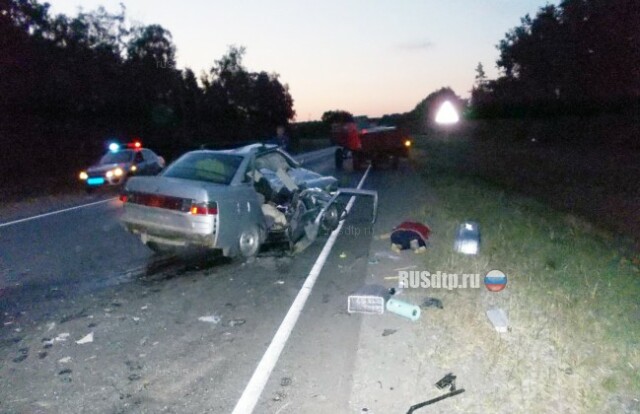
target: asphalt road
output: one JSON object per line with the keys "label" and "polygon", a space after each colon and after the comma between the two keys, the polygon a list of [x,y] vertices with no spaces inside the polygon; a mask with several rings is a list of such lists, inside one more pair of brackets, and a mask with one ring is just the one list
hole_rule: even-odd
{"label": "asphalt road", "polygon": [[[0,412],[69,413],[81,412],[152,413],[231,412],[323,247],[323,239],[292,259],[273,249],[249,264],[199,255],[175,258],[157,258],[133,236],[126,233],[117,222],[121,203],[114,201],[0,228]],[[346,412],[358,340],[360,318],[346,313],[346,296],[363,283],[372,232],[367,202],[358,202],[348,219],[258,403],[254,412]],[[335,174],[344,186],[356,186],[362,173],[333,171],[332,157],[309,159],[306,166],[324,174]],[[363,187],[385,192],[385,172],[373,172]],[[84,344],[75,343],[91,333],[92,341]]]}

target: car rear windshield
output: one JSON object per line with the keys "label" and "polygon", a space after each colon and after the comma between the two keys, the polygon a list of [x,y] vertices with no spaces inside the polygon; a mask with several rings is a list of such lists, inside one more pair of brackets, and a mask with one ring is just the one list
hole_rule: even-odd
{"label": "car rear windshield", "polygon": [[130,150],[123,150],[125,151],[110,152],[106,154],[101,158],[100,163],[101,164],[126,163],[132,161],[134,153],[134,151]]}
{"label": "car rear windshield", "polygon": [[195,152],[184,155],[166,169],[162,175],[166,177],[171,177],[222,184],[229,184],[233,178],[243,158],[238,156],[227,154],[200,152]]}

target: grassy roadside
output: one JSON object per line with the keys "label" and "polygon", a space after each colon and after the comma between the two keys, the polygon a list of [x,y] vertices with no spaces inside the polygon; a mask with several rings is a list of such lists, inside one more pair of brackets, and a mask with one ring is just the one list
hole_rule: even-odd
{"label": "grassy roadside", "polygon": [[[452,311],[431,313],[420,321],[425,342],[429,340],[429,332],[439,331],[444,336],[438,341],[447,345],[446,351],[421,356],[426,363],[448,366],[475,355],[482,355],[475,368],[477,377],[484,379],[487,392],[481,407],[458,407],[461,411],[506,412],[636,412],[640,411],[640,280],[640,255],[619,245],[619,239],[571,215],[559,212],[533,200],[519,196],[465,172],[461,153],[463,145],[452,136],[445,140],[418,139],[416,162],[420,165],[425,182],[436,197],[436,202],[423,207],[418,215],[434,229],[433,244],[425,258],[426,270],[484,274],[490,269],[500,269],[508,275],[508,288],[500,293],[471,289],[434,291]],[[468,218],[480,223],[483,240],[481,255],[475,257],[464,257],[452,252],[453,239],[457,225]],[[493,332],[484,313],[491,307],[502,307],[509,315],[511,332],[500,335]]]}

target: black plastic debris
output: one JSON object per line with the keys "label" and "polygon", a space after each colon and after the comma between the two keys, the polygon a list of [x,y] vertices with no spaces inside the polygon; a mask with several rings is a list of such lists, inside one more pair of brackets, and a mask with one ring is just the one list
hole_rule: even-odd
{"label": "black plastic debris", "polygon": [[449,387],[452,392],[456,389],[455,384],[456,376],[451,373],[449,373],[446,375],[435,384],[437,388],[442,389]]}
{"label": "black plastic debris", "polygon": [[466,390],[464,388],[457,390],[455,384],[456,376],[451,373],[449,373],[446,375],[435,384],[437,388],[442,389],[449,387],[450,392],[424,402],[416,404],[410,407],[407,414],[412,414],[416,410],[462,393]]}

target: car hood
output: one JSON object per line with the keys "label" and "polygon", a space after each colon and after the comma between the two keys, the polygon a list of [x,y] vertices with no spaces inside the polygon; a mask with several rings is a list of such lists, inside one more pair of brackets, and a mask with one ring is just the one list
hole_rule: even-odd
{"label": "car hood", "polygon": [[94,165],[88,168],[87,171],[88,174],[97,173],[105,173],[110,170],[120,167],[126,171],[130,167],[130,163],[113,163],[111,164],[100,164]]}
{"label": "car hood", "polygon": [[[304,168],[290,168],[286,173],[299,188],[319,188],[324,190],[337,188],[337,184],[338,180],[334,177],[330,176],[323,176],[320,174]],[[267,169],[261,169],[260,171],[267,180],[272,188],[276,191],[280,191],[284,185],[282,181],[275,172]]]}

